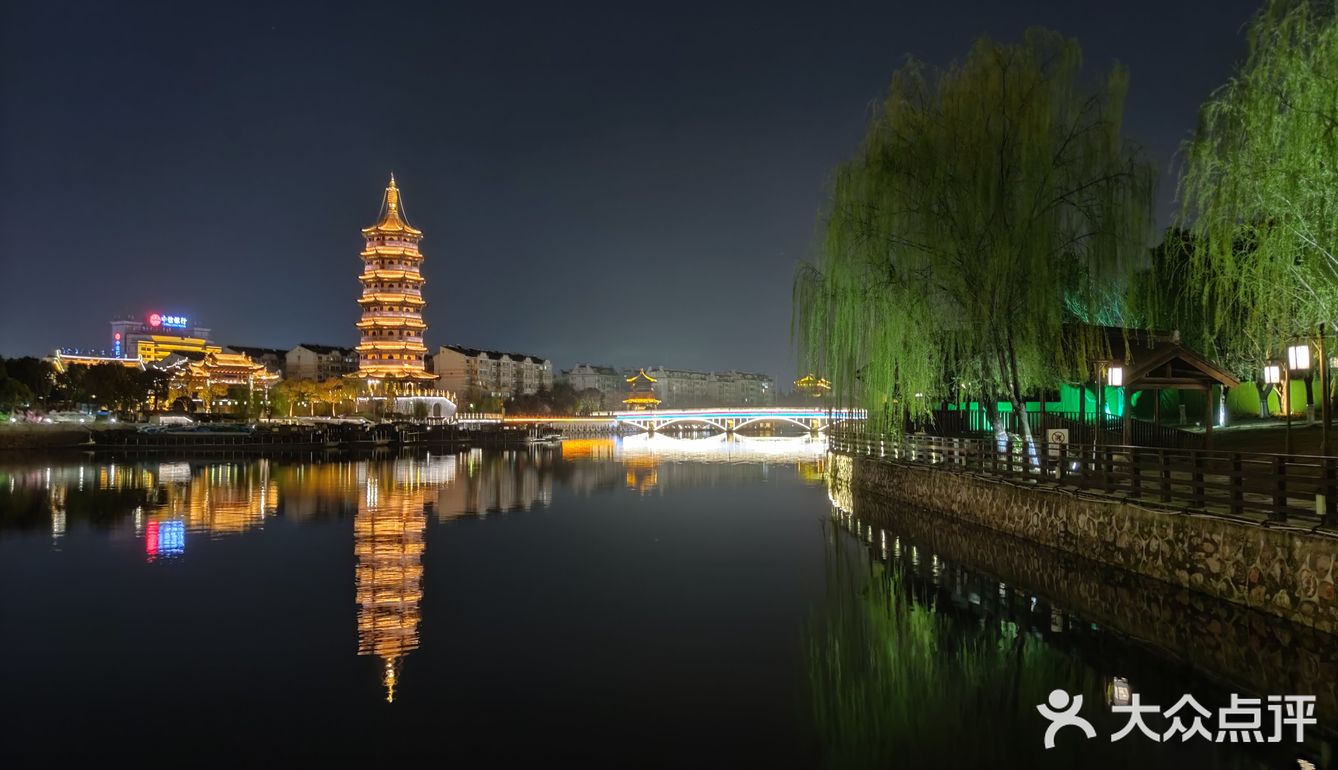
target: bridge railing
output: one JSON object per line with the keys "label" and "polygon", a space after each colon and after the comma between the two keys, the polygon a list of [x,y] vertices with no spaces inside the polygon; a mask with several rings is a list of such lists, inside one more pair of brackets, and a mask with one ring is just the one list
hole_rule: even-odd
{"label": "bridge railing", "polygon": [[1262,523],[1315,527],[1338,527],[1338,457],[1251,453],[1135,446],[1034,443],[1029,449],[1023,442],[957,437],[882,434],[840,430],[831,434],[830,447],[836,452],[897,462],[933,466],[946,470],[974,473],[1021,483],[1062,485],[1113,498],[1146,502],[1165,507],[1245,518]]}

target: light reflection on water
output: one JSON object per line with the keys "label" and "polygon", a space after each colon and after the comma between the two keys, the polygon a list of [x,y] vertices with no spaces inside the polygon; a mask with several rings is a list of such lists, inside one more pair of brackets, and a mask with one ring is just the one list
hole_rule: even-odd
{"label": "light reflection on water", "polygon": [[[950,756],[957,767],[985,767],[1006,756],[1010,767],[1331,767],[1335,699],[1331,671],[1338,649],[1334,639],[1195,595],[1165,618],[1172,587],[1088,563],[960,522],[914,514],[892,501],[853,497],[839,470],[828,485],[832,511],[827,539],[829,600],[807,633],[813,713],[828,765],[842,767],[913,767],[937,763]],[[1318,696],[1320,725],[1309,729],[1306,744],[1241,746],[1203,741],[1158,743],[1133,737],[1113,746],[1108,738],[1125,726],[1126,717],[1111,710],[1138,692],[1146,703],[1167,707],[1187,693],[1212,710],[1228,705],[1232,691],[1247,696],[1294,693]],[[1088,593],[1090,586],[1074,585],[1071,597],[1114,598],[1131,606],[1118,609],[1096,602],[1074,610],[1026,585],[1015,585],[924,547],[926,542],[955,546],[965,555],[964,543],[993,543],[973,548],[998,555],[994,564],[1042,583],[1042,572],[1056,570],[1076,583],[1092,583],[1112,590]],[[1083,714],[1097,727],[1097,749],[1079,737],[1048,751],[1035,738],[1035,708],[1056,687],[1084,696]],[[1224,655],[1208,654],[1195,647],[1209,639],[1235,647]],[[924,521],[914,540],[895,530],[909,519]],[[1250,626],[1261,622],[1271,630],[1261,634]],[[1097,615],[1118,624],[1109,626],[1096,622]],[[1117,625],[1131,614],[1138,622]]]}
{"label": "light reflection on water", "polygon": [[[585,727],[608,724],[602,757],[630,761],[668,729],[678,740],[649,764],[696,761],[704,750],[724,764],[833,767],[1040,766],[1060,764],[1173,766],[1185,757],[1145,747],[1109,754],[1042,753],[1033,705],[1061,684],[1102,703],[1118,677],[1156,693],[1148,678],[1166,675],[1171,686],[1218,694],[1221,688],[1024,587],[999,580],[877,521],[849,515],[825,501],[828,458],[821,439],[642,436],[567,441],[555,448],[394,456],[0,463],[0,554],[15,583],[30,586],[17,620],[31,631],[20,643],[26,657],[64,661],[29,682],[28,666],[0,667],[80,730],[96,732],[107,714],[77,708],[85,692],[97,701],[98,680],[144,656],[176,672],[108,692],[148,709],[172,691],[236,731],[247,708],[285,698],[289,710],[311,712],[303,737],[326,744],[331,762],[378,751],[352,738],[370,724],[393,732],[410,755],[440,748],[430,737],[453,724],[452,740],[498,746],[517,728],[547,735],[546,753],[589,758]],[[109,647],[107,659],[76,636],[39,622],[48,589],[80,633]],[[171,626],[111,621],[148,596],[173,609]],[[202,659],[264,673],[238,691]],[[1218,767],[1257,766],[1257,754],[1229,747],[1206,758]],[[40,735],[44,726],[22,713],[8,721]],[[126,726],[112,719],[102,745]],[[256,752],[281,751],[255,737]],[[331,658],[312,651],[329,641]],[[244,655],[257,637],[271,641]],[[255,575],[244,590],[229,585]]]}

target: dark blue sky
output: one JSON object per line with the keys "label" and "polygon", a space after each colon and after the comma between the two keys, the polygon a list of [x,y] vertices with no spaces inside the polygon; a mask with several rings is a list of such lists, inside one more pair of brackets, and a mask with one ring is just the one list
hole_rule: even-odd
{"label": "dark blue sky", "polygon": [[[110,317],[158,309],[198,318],[225,345],[355,344],[361,227],[374,223],[388,171],[396,172],[410,221],[424,231],[428,340],[546,355],[564,368],[576,361],[791,373],[789,286],[795,262],[810,255],[829,170],[855,149],[870,107],[908,52],[937,64],[962,55],[978,34],[1013,40],[1029,25],[1044,25],[1079,38],[1092,68],[1119,58],[1132,70],[1126,130],[1163,170],[1194,123],[1197,107],[1243,53],[1243,28],[1257,1],[998,2],[764,3],[149,3],[143,2],[4,2],[0,29],[0,355],[44,354],[59,346],[106,346]],[[1163,177],[1162,210],[1168,210],[1173,180]]]}

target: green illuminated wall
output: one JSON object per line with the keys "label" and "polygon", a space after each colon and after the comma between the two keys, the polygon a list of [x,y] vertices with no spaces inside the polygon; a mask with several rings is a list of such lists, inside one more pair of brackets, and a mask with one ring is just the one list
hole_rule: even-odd
{"label": "green illuminated wall", "polygon": [[[1164,390],[1159,393],[1162,421],[1168,423],[1176,422],[1181,404],[1185,406],[1187,420],[1191,423],[1202,422],[1206,408],[1206,393],[1196,390]],[[1260,395],[1255,384],[1245,383],[1226,391],[1226,406],[1231,417],[1258,417]],[[1080,411],[1078,386],[1065,384],[1060,387],[1057,400],[1046,401],[1045,410],[1050,412],[1075,413]],[[1138,391],[1133,395],[1131,415],[1137,419],[1151,420],[1155,414],[1154,391]],[[1122,416],[1121,388],[1105,387],[1102,405],[1107,415]],[[1304,381],[1296,380],[1291,383],[1292,407],[1294,416],[1305,412],[1306,394]],[[1098,399],[1092,388],[1088,387],[1082,391],[1083,402],[1081,411],[1090,416],[1096,412]],[[1270,386],[1268,392],[1268,408],[1270,416],[1282,416],[1279,389]],[[981,409],[979,403],[971,402],[965,405],[949,404],[949,411],[964,408],[974,411]],[[1028,401],[1025,408],[1030,412],[1042,411],[1040,401]],[[1000,401],[997,408],[1002,412],[1012,412],[1012,404]],[[1316,405],[1322,398],[1316,382],[1315,387]]]}
{"label": "green illuminated wall", "polygon": [[[1231,389],[1227,399],[1228,409],[1232,415],[1257,417],[1259,413],[1260,395],[1255,385],[1246,382],[1239,387]],[[1303,380],[1297,379],[1290,383],[1292,411],[1295,415],[1304,414],[1306,402],[1306,388]],[[1269,414],[1273,416],[1283,416],[1280,388],[1271,386],[1267,388]],[[1318,382],[1314,383],[1314,396],[1317,410],[1322,397]]]}
{"label": "green illuminated wall", "polygon": [[[1104,399],[1100,399],[1091,387],[1083,389],[1081,411],[1089,415],[1096,414],[1099,400],[1107,413],[1118,416],[1122,414],[1121,388],[1104,387]],[[1060,386],[1057,400],[1045,401],[1045,411],[1054,412],[1071,412],[1075,413],[1080,411],[1079,388],[1074,385],[1065,384]],[[963,408],[975,411],[981,408],[977,402],[972,401],[966,404],[949,404],[949,411]],[[1028,412],[1042,412],[1041,401],[1026,401],[1025,406]],[[1013,412],[1012,404],[1001,400],[997,405],[1000,412]],[[1141,393],[1135,393],[1134,398],[1134,413],[1137,414],[1139,403],[1144,400]]]}

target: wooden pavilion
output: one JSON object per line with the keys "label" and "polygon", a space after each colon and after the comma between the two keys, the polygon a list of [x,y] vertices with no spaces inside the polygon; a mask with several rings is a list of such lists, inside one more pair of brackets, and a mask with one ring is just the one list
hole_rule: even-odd
{"label": "wooden pavilion", "polygon": [[1147,331],[1104,327],[1110,357],[1094,360],[1098,392],[1105,386],[1121,387],[1124,443],[1130,443],[1132,395],[1140,391],[1152,391],[1154,398],[1154,422],[1160,423],[1160,393],[1164,390],[1204,391],[1206,406],[1204,447],[1211,448],[1212,431],[1219,389],[1239,386],[1239,380],[1204,356],[1181,344],[1178,331]]}

